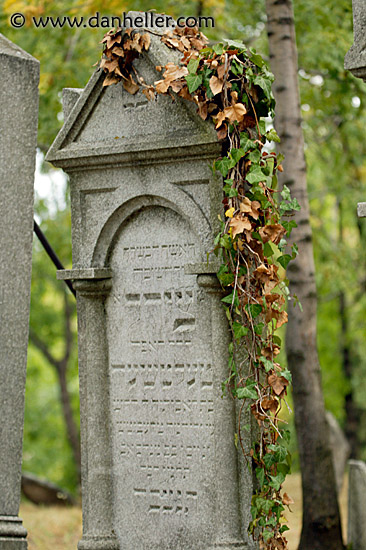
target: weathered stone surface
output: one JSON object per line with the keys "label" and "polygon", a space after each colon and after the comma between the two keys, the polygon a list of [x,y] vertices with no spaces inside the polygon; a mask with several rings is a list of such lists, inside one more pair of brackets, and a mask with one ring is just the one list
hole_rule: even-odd
{"label": "weathered stone surface", "polygon": [[348,543],[352,545],[352,550],[366,550],[366,464],[361,461],[351,460],[348,462],[349,466],[349,486],[348,509]]}
{"label": "weathered stone surface", "polygon": [[363,203],[358,203],[357,208],[357,213],[358,217],[363,218],[361,217],[366,217],[366,202],[361,202]]}
{"label": "weathered stone surface", "polygon": [[333,461],[336,480],[338,494],[340,493],[343,483],[344,474],[347,462],[350,455],[350,446],[342,430],[333,414],[327,410],[326,415],[326,419],[329,427],[330,445],[332,452]]}
{"label": "weathered stone surface", "polygon": [[[0,34],[0,68],[1,72],[0,103],[1,107],[0,124],[0,317],[0,455],[0,547],[5,549],[12,548],[23,548],[26,543],[19,538],[18,542],[10,542],[6,536],[12,537],[13,526],[21,521],[7,521],[4,517],[16,518],[19,510],[22,452],[23,419],[30,295],[32,241],[33,227],[33,188],[37,134],[39,62]],[[22,538],[27,534],[23,527]]]}
{"label": "weathered stone surface", "polygon": [[355,76],[366,80],[366,4],[364,0],[352,0],[353,12],[354,36],[354,43],[345,56],[345,68],[351,71]]}
{"label": "weathered stone surface", "polygon": [[[82,450],[83,534],[79,549],[167,549],[250,548],[246,530],[249,519],[251,479],[246,466],[239,471],[237,450],[234,443],[236,413],[233,400],[221,397],[221,384],[227,375],[229,332],[214,267],[207,264],[206,253],[212,249],[222,197],[222,181],[208,167],[220,152],[214,127],[198,118],[195,106],[178,98],[174,104],[168,96],[149,103],[141,92],[132,97],[119,85],[102,88],[103,74],[96,72],[78,99],[46,158],[70,173],[72,214],[73,270],[58,274],[74,280],[78,304]],[[151,50],[135,63],[146,83],[159,79],[155,65],[165,65],[172,57],[172,52],[162,45],[158,36],[152,35]]]}

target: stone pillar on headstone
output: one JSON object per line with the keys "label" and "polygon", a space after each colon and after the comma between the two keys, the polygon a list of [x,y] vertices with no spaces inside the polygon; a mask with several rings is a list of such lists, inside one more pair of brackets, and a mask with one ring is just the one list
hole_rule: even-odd
{"label": "stone pillar on headstone", "polygon": [[[207,252],[213,249],[214,236],[218,231],[218,215],[222,210],[222,178],[211,173],[210,166],[221,150],[213,125],[200,119],[192,102],[160,96],[150,103],[140,91],[132,97],[120,84],[103,88],[104,73],[96,71],[83,91],[69,90],[65,92],[65,123],[46,157],[70,175],[73,254],[73,269],[60,272],[57,277],[74,280],[78,305],[83,518],[83,534],[79,550],[151,549],[200,550],[242,550],[252,548],[247,533],[253,481],[247,467],[241,468],[234,435],[237,430],[236,406],[230,396],[222,397],[221,384],[227,377],[229,330],[215,273],[218,266],[207,263]],[[135,67],[146,83],[159,79],[155,67],[180,58],[161,42],[154,28],[149,51],[135,62]]]}
{"label": "stone pillar on headstone", "polygon": [[366,465],[364,462],[355,460],[348,460],[349,470],[349,485],[348,508],[348,544],[352,544],[352,550],[366,550],[366,531],[365,527],[366,523]]}
{"label": "stone pillar on headstone", "polygon": [[20,501],[23,427],[30,296],[33,219],[33,191],[37,135],[39,62],[0,34],[0,71],[1,75],[0,98],[1,111],[0,116],[0,264],[0,541],[0,550],[23,550],[27,548],[26,531],[18,515]]}
{"label": "stone pillar on headstone", "polygon": [[366,81],[366,5],[365,0],[352,0],[353,12],[354,43],[345,56],[345,69],[350,70],[355,77],[361,78]]}

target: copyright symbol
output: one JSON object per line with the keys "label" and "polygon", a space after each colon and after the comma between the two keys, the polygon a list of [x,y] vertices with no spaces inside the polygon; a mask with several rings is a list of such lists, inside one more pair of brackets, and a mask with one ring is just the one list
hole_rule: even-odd
{"label": "copyright symbol", "polygon": [[23,27],[26,21],[26,20],[25,16],[21,13],[15,13],[11,15],[10,20],[10,24],[15,28],[19,28]]}

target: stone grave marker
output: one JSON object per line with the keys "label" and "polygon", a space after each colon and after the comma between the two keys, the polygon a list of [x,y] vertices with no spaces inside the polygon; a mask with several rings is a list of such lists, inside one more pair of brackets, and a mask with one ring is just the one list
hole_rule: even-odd
{"label": "stone grave marker", "polygon": [[1,111],[0,117],[0,342],[0,550],[22,550],[27,548],[26,531],[18,515],[20,500],[23,428],[30,294],[33,223],[33,189],[37,138],[39,62],[27,53],[0,34],[0,65],[1,75],[0,98]]}
{"label": "stone grave marker", "polygon": [[365,38],[366,30],[366,5],[364,0],[352,0],[353,13],[354,43],[346,55],[344,64],[345,68],[351,71],[353,75],[366,81],[366,42]]}
{"label": "stone grave marker", "polygon": [[[120,84],[103,88],[104,73],[96,71],[84,90],[65,91],[65,123],[46,158],[70,174],[72,222],[73,270],[59,272],[59,278],[73,279],[78,305],[82,454],[83,533],[78,549],[171,549],[252,548],[247,535],[251,494],[251,475],[233,441],[237,423],[235,405],[230,397],[222,397],[221,385],[227,375],[229,331],[221,300],[222,295],[215,273],[216,266],[208,265],[206,253],[212,249],[222,200],[222,181],[209,170],[220,149],[213,126],[201,120],[191,102],[161,96],[150,103],[140,91],[132,97]],[[152,34],[150,50],[134,63],[137,70],[148,83],[160,78],[154,67],[174,60],[173,52],[161,43],[159,35]]]}
{"label": "stone grave marker", "polygon": [[365,527],[366,521],[366,463],[361,461],[353,460],[348,460],[349,470],[349,484],[348,507],[348,544],[352,544],[352,550],[366,550],[366,531]]}

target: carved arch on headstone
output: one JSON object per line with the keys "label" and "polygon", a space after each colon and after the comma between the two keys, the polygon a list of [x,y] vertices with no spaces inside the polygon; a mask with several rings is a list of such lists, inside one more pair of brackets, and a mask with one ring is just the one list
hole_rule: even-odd
{"label": "carved arch on headstone", "polygon": [[[133,198],[125,202],[116,209],[107,220],[99,234],[94,250],[92,260],[92,267],[107,267],[109,264],[109,260],[115,244],[121,229],[131,216],[139,211],[149,207],[159,206],[171,209],[187,221],[189,226],[193,231],[197,238],[197,242],[201,243],[203,248],[212,245],[212,229],[209,222],[202,212],[198,205],[189,197],[184,194],[184,200],[187,206],[184,210],[184,204],[179,204],[182,200],[174,203],[165,197],[154,195],[142,195]],[[190,212],[193,216],[186,213]]]}

